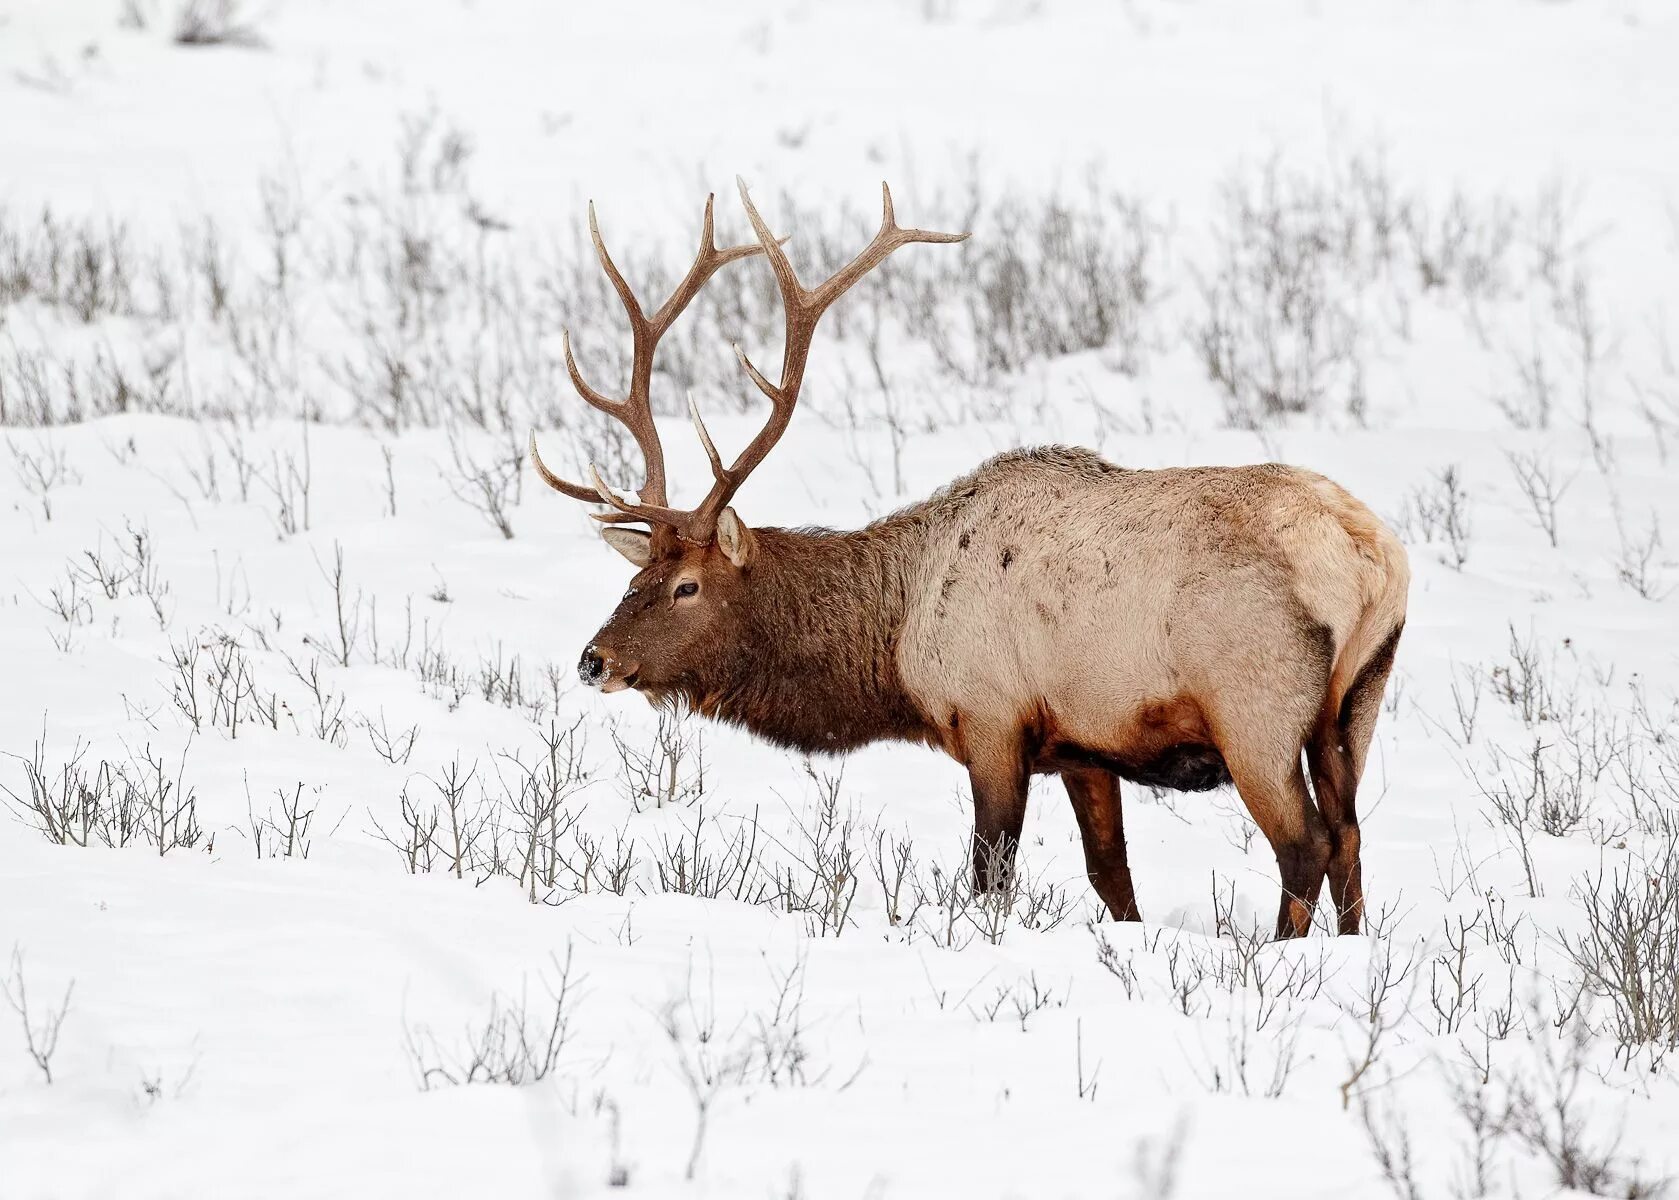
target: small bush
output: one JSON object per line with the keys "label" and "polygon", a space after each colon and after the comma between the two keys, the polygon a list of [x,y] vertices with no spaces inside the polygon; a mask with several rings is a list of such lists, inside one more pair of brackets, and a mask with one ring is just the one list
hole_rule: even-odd
{"label": "small bush", "polygon": [[516,997],[492,992],[485,1017],[467,1026],[458,1039],[440,1039],[429,1026],[404,1024],[404,1044],[421,1090],[475,1084],[529,1085],[540,1082],[555,1072],[572,1031],[574,1010],[583,980],[573,978],[572,948],[568,943],[564,960],[551,956],[554,977],[541,979],[550,1002],[533,1006],[525,984]]}
{"label": "small bush", "polygon": [[248,14],[243,0],[185,0],[177,11],[172,38],[177,45],[196,47],[227,46],[254,49],[267,47],[267,41]]}
{"label": "small bush", "polygon": [[149,846],[160,855],[174,849],[213,848],[214,837],[207,838],[198,821],[196,792],[182,783],[185,758],[172,776],[161,757],[147,747],[125,762],[102,759],[90,767],[84,765],[86,746],[78,744],[68,761],[55,769],[47,767],[44,740],[36,742],[31,758],[21,760],[26,784],[22,793],[0,784],[14,813],[58,845],[123,847],[136,844]]}
{"label": "small bush", "polygon": [[1679,838],[1671,834],[1657,851],[1584,883],[1579,891],[1586,918],[1586,931],[1564,943],[1588,990],[1608,1004],[1610,1030],[1625,1056],[1647,1048],[1659,1058],[1679,1046]]}

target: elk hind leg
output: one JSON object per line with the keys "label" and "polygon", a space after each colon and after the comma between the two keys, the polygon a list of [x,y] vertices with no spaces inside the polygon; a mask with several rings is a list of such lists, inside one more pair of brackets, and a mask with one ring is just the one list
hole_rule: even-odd
{"label": "elk hind leg", "polygon": [[1240,798],[1271,846],[1278,862],[1282,891],[1276,933],[1279,938],[1306,936],[1309,931],[1331,853],[1330,833],[1309,791],[1301,764],[1303,737],[1298,733],[1282,734],[1288,718],[1266,713],[1263,706],[1236,706],[1233,712],[1218,713],[1214,720],[1215,738]]}
{"label": "elk hind leg", "polygon": [[1314,729],[1306,749],[1315,797],[1331,844],[1326,870],[1331,901],[1336,912],[1339,934],[1359,933],[1363,908],[1359,829],[1356,811],[1357,780],[1339,723],[1330,718],[1319,723]]}
{"label": "elk hind leg", "polygon": [[1310,795],[1296,750],[1294,762],[1256,769],[1230,764],[1232,777],[1240,797],[1272,847],[1278,863],[1282,893],[1276,929],[1277,938],[1303,937],[1309,932],[1331,854],[1331,838],[1324,821]]}
{"label": "elk hind leg", "polygon": [[1392,666],[1399,636],[1397,628],[1362,668],[1335,710],[1322,713],[1306,748],[1318,803],[1331,836],[1332,850],[1327,870],[1330,895],[1338,915],[1338,930],[1342,935],[1360,932],[1364,903],[1356,797],[1387,679]]}
{"label": "elk hind leg", "polygon": [[1070,768],[1060,772],[1080,828],[1089,881],[1116,921],[1140,921],[1124,839],[1119,781],[1111,772],[1097,768]]}

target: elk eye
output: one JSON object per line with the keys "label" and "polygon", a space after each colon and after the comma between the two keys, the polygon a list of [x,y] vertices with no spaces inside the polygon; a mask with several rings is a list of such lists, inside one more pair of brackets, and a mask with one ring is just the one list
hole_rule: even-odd
{"label": "elk eye", "polygon": [[673,595],[677,598],[683,598],[693,596],[697,594],[699,590],[699,584],[695,581],[690,580],[683,582],[676,587]]}

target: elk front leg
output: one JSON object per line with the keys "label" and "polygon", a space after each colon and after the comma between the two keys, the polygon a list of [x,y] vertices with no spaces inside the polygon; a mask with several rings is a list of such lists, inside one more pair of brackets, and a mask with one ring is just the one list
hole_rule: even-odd
{"label": "elk front leg", "polygon": [[1006,886],[1012,876],[1014,860],[1023,828],[1028,790],[1028,776],[1017,737],[994,737],[977,745],[970,743],[968,765],[975,812],[973,847],[974,887],[980,891],[996,891]]}

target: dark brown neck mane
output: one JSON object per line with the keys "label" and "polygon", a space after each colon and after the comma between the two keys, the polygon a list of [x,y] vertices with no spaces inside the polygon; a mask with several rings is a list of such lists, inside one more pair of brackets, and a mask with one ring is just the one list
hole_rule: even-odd
{"label": "dark brown neck mane", "polygon": [[896,640],[907,607],[907,556],[919,522],[903,513],[860,531],[757,529],[748,590],[751,597],[743,648],[703,690],[693,685],[682,688],[691,706],[703,714],[739,725],[776,744],[809,753],[841,753],[878,740],[926,740],[926,721],[904,690],[896,662]]}

